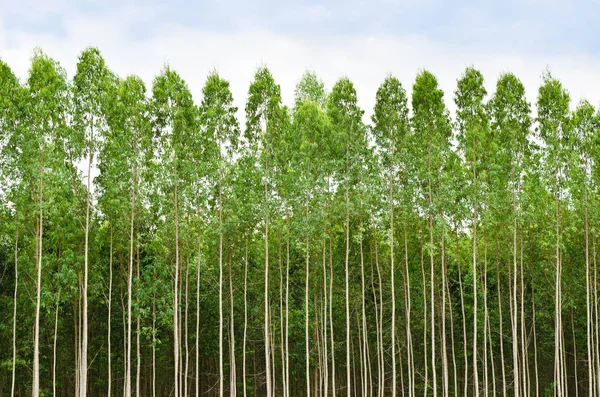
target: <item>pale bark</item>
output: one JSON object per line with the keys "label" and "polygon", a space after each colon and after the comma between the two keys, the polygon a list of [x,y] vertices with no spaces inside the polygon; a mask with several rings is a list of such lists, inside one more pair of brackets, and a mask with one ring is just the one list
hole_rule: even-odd
{"label": "pale bark", "polygon": [[16,364],[16,356],[17,352],[16,343],[16,331],[17,309],[18,287],[19,274],[18,269],[18,250],[19,230],[17,224],[16,229],[15,245],[14,252],[15,272],[15,276],[13,308],[13,318],[12,341],[12,366],[11,389],[11,397],[15,397]]}
{"label": "pale bark", "polygon": [[39,397],[40,391],[39,380],[40,376],[39,359],[39,330],[41,299],[41,287],[42,283],[41,279],[42,273],[43,233],[43,178],[40,178],[39,209],[39,215],[37,235],[37,264],[36,268],[37,272],[36,289],[36,303],[34,327],[34,342],[33,373],[32,396],[35,397]]}
{"label": "pale bark", "polygon": [[108,305],[108,318],[107,341],[108,363],[108,368],[107,381],[108,385],[107,396],[110,397],[112,396],[112,362],[111,327],[112,303],[112,294],[113,272],[113,227],[111,222],[110,229],[110,237],[109,260],[109,282]]}
{"label": "pale bark", "polygon": [[87,291],[88,283],[88,273],[89,261],[88,257],[89,251],[89,219],[90,205],[91,183],[91,167],[93,159],[91,148],[88,148],[89,152],[88,157],[86,205],[85,238],[84,259],[84,272],[83,289],[82,293],[83,297],[83,314],[82,337],[80,371],[80,397],[87,397],[87,370],[88,330],[88,295]]}
{"label": "pale bark", "polygon": [[53,397],[56,397],[56,369],[57,361],[56,357],[57,347],[58,325],[59,306],[60,300],[61,291],[59,288],[55,309],[54,335],[53,340],[53,354],[52,377],[52,393]]}
{"label": "pale bark", "polygon": [[236,372],[235,347],[235,338],[234,307],[234,294],[232,278],[232,260],[230,256],[229,261],[229,283],[230,305],[230,371],[230,393],[231,397],[237,396],[236,379],[237,379]]}

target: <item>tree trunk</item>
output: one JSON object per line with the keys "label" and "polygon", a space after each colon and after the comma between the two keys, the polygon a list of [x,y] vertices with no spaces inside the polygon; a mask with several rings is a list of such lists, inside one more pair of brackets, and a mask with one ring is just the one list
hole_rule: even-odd
{"label": "tree trunk", "polygon": [[200,387],[199,389],[200,376],[199,365],[200,367],[199,354],[199,347],[200,319],[200,287],[201,265],[201,239],[200,208],[199,204],[197,208],[198,228],[198,242],[197,261],[196,284],[196,324],[195,353],[195,397],[200,397]]}
{"label": "tree trunk", "polygon": [[242,353],[242,367],[243,389],[243,397],[246,397],[247,387],[246,364],[246,352],[247,330],[248,319],[247,296],[247,290],[248,268],[248,249],[249,239],[248,232],[246,232],[245,247],[244,272],[244,326],[242,348],[243,352]]}
{"label": "tree trunk", "polygon": [[[173,313],[174,358],[174,397],[180,397],[179,382],[179,320],[178,322],[179,314],[179,299],[178,295],[179,289],[179,225],[178,202],[178,185],[176,179],[175,183],[174,196],[175,226],[175,266],[174,273],[175,277],[174,284]],[[177,173],[175,173],[175,178],[177,179]]]}
{"label": "tree trunk", "polygon": [[230,305],[230,336],[231,340],[230,345],[230,377],[231,381],[230,388],[230,393],[231,397],[235,397],[237,395],[236,382],[237,377],[236,374],[235,348],[234,305],[234,298],[232,278],[232,260],[230,255],[229,260],[229,283]]}
{"label": "tree trunk", "polygon": [[40,391],[39,380],[40,376],[39,361],[39,329],[41,300],[41,281],[42,271],[43,237],[43,178],[40,178],[39,209],[39,215],[37,241],[37,260],[36,303],[34,329],[34,342],[33,373],[32,396],[35,397],[39,397]]}
{"label": "tree trunk", "polygon": [[52,393],[53,397],[56,397],[56,367],[57,363],[56,356],[57,346],[58,324],[59,305],[60,301],[61,290],[59,289],[57,299],[55,307],[55,320],[54,327],[53,350],[53,354],[52,377],[52,388],[53,392]]}
{"label": "tree trunk", "polygon": [[219,396],[223,397],[224,391],[223,345],[223,321],[224,323],[223,314],[223,226],[222,217],[223,213],[222,198],[222,183],[223,175],[222,177],[221,152],[221,142],[219,139],[219,148],[218,146],[219,154],[219,191]]}
{"label": "tree trunk", "polygon": [[[306,374],[306,392],[308,397],[310,397],[311,393],[310,382],[310,357],[309,352],[310,348],[309,343],[309,270],[310,272],[309,263],[309,234],[307,229],[306,241],[305,246],[305,352]],[[306,199],[306,221],[305,225],[308,230],[308,223],[309,209],[308,196]]]}
{"label": "tree trunk", "polygon": [[111,326],[112,304],[112,294],[113,272],[113,226],[111,222],[110,227],[110,236],[109,259],[109,285],[108,308],[108,327],[107,331],[108,371],[108,385],[107,396],[112,397],[112,356],[111,333]]}
{"label": "tree trunk", "polygon": [[81,352],[80,375],[80,397],[87,397],[87,360],[88,338],[88,302],[87,297],[88,275],[89,259],[88,261],[89,247],[89,217],[90,205],[91,183],[91,167],[93,155],[89,147],[90,152],[88,156],[88,165],[86,207],[85,236],[84,261],[84,272],[83,289],[82,293],[83,297],[83,318],[82,341]]}
{"label": "tree trunk", "polygon": [[345,261],[345,295],[346,317],[346,377],[347,382],[346,384],[347,396],[350,396],[352,388],[351,385],[351,372],[350,349],[350,317],[349,294],[349,260],[350,244],[349,195],[349,177],[350,179],[349,170],[349,142],[347,138],[346,147],[347,147],[346,160],[346,173],[345,190],[346,212],[346,218],[345,222],[346,226],[346,238]]}
{"label": "tree trunk", "polygon": [[473,348],[472,350],[473,356],[474,392],[475,397],[479,397],[479,386],[478,369],[477,331],[478,327],[477,320],[477,302],[478,298],[477,281],[477,219],[478,215],[477,178],[475,171],[473,171],[474,181],[475,187],[474,198],[473,221],[473,289],[474,304],[473,313],[474,317],[473,324]]}
{"label": "tree trunk", "polygon": [[18,282],[19,278],[18,267],[18,248],[19,232],[18,225],[16,225],[16,232],[14,253],[15,271],[14,299],[13,304],[13,314],[12,345],[12,366],[11,389],[11,397],[15,396],[16,365],[16,330],[17,314]]}
{"label": "tree trunk", "polygon": [[[392,305],[391,322],[391,337],[392,359],[392,397],[396,397],[397,393],[397,385],[396,380],[397,376],[396,361],[396,306],[395,283],[394,247],[394,215],[393,192],[393,178],[390,177],[389,185],[390,185],[389,197],[390,207],[390,277]],[[392,157],[394,151],[392,148]]]}

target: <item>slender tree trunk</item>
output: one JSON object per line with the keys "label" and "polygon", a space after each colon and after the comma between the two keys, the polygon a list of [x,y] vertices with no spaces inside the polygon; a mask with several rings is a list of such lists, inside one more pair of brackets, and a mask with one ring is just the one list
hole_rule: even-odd
{"label": "slender tree trunk", "polygon": [[329,302],[330,330],[331,345],[332,363],[332,393],[333,397],[337,396],[336,395],[336,375],[335,352],[334,330],[333,317],[333,282],[334,278],[333,267],[333,260],[332,237],[332,229],[330,226],[329,233],[329,263],[330,267],[329,290],[329,294],[331,298]]}
{"label": "slender tree trunk", "polygon": [[246,351],[247,331],[248,319],[247,296],[247,291],[248,269],[248,249],[249,239],[248,232],[246,232],[245,247],[244,272],[244,328],[243,332],[242,353],[242,367],[243,389],[243,397],[246,397],[247,389],[246,362]]}
{"label": "slender tree trunk", "polygon": [[36,303],[34,329],[34,346],[33,369],[32,397],[39,397],[40,391],[39,380],[40,376],[39,361],[39,329],[41,300],[41,285],[42,267],[43,245],[43,178],[40,178],[39,209],[38,234],[37,236],[37,262]]}
{"label": "slender tree trunk", "polygon": [[278,235],[278,251],[279,273],[279,308],[280,342],[280,351],[282,370],[282,388],[283,396],[287,397],[286,390],[287,390],[286,377],[286,360],[285,340],[286,330],[284,327],[284,301],[283,294],[284,296],[283,266],[282,246],[281,237],[281,233],[279,230]]}
{"label": "slender tree trunk", "polygon": [[11,389],[11,397],[15,397],[16,364],[16,354],[17,350],[16,345],[17,314],[18,292],[18,283],[19,279],[18,264],[18,248],[19,232],[18,225],[16,225],[16,232],[14,253],[15,271],[14,297],[13,304],[13,318],[12,341],[12,366]]}
{"label": "slender tree trunk", "polygon": [[535,293],[532,293],[532,315],[533,333],[534,355],[535,374],[536,392],[536,397],[540,397],[539,388],[539,378],[538,363],[537,344],[536,321],[535,298]]}
{"label": "slender tree trunk", "polygon": [[290,250],[289,225],[289,221],[288,221],[286,237],[286,289],[285,312],[285,330],[286,328],[285,337],[285,377],[286,381],[285,385],[286,391],[286,397],[290,397],[290,385],[289,362],[289,286]]}
{"label": "slender tree trunk", "polygon": [[129,262],[127,287],[128,291],[127,306],[127,352],[126,350],[127,359],[125,379],[125,397],[131,397],[131,354],[132,336],[131,338],[132,330],[132,294],[133,272],[134,242],[134,230],[135,208],[136,190],[135,192],[136,178],[136,172],[134,168],[133,175],[133,184],[131,192],[131,204],[130,227]]}
{"label": "slender tree trunk", "polygon": [[52,377],[52,388],[53,392],[52,393],[53,397],[56,397],[56,369],[57,361],[56,357],[57,347],[58,323],[59,306],[60,300],[61,290],[59,289],[56,303],[55,308],[55,320],[54,327],[53,350],[53,354]]}
{"label": "slender tree trunk", "polygon": [[199,356],[200,344],[199,346],[200,323],[200,304],[201,260],[201,238],[200,207],[198,203],[197,211],[198,225],[197,258],[196,281],[196,326],[195,349],[195,397],[200,397],[200,390],[199,386],[200,378],[200,372],[199,368],[200,364]]}
{"label": "slender tree trunk", "polygon": [[421,268],[423,288],[423,341],[424,351],[423,355],[425,367],[424,382],[424,396],[427,397],[428,393],[429,384],[428,361],[427,331],[427,321],[428,317],[427,308],[427,291],[425,270],[424,259],[424,248],[422,240],[421,242]]}
{"label": "slender tree trunk", "polygon": [[[141,397],[141,350],[140,335],[141,331],[140,324],[140,314],[138,309],[136,316],[136,397]],[[140,276],[140,249],[138,244],[136,248],[137,257],[136,258],[137,265],[136,268],[138,284],[141,281]],[[138,306],[138,308],[140,304],[139,299],[139,295],[140,294],[136,293],[136,299]],[[139,240],[139,232],[138,234],[138,242]]]}
{"label": "slender tree trunk", "polygon": [[[378,299],[374,283],[374,273],[373,262],[374,261],[370,260],[371,268],[371,286],[372,290],[375,314],[376,336],[376,345],[377,367],[377,397],[383,397],[384,392],[381,381],[383,376],[382,359],[381,348],[382,342],[380,336],[380,315],[379,310]],[[376,245],[377,243],[375,226],[374,222],[374,235],[373,244]]]}
{"label": "slender tree trunk", "polygon": [[506,371],[505,366],[504,343],[503,323],[501,290],[500,285],[500,267],[498,255],[499,255],[498,251],[499,249],[498,244],[498,240],[496,240],[496,260],[497,282],[498,307],[499,319],[499,339],[501,360],[502,382],[502,396],[505,397],[507,396]]}
{"label": "slender tree trunk", "polygon": [[406,276],[405,280],[406,284],[405,286],[406,308],[406,324],[407,346],[407,355],[408,377],[409,389],[408,393],[409,397],[414,397],[416,394],[414,353],[414,349],[412,336],[411,315],[412,309],[411,286],[408,255],[408,241],[406,219],[404,222],[404,240],[405,262],[405,272]]}
{"label": "slender tree trunk", "polygon": [[598,314],[598,269],[596,261],[596,237],[594,233],[592,233],[592,241],[594,268],[594,315],[595,321],[594,325],[596,332],[595,337],[596,347],[595,352],[596,358],[596,393],[599,397],[600,395],[600,331],[599,333],[600,328],[598,322],[599,321]]}
{"label": "slender tree trunk", "polygon": [[265,180],[264,184],[265,204],[265,267],[264,290],[264,297],[265,307],[264,311],[265,315],[264,324],[265,348],[266,381],[267,397],[272,397],[273,393],[272,388],[270,351],[270,321],[269,316],[270,312],[269,295],[269,188],[268,186],[269,180],[268,170],[269,172],[268,161],[268,134],[265,133],[265,147],[264,151],[265,155]]}
{"label": "slender tree trunk", "polygon": [[[153,295],[152,310],[152,397],[156,397],[156,331],[157,333],[156,326],[156,317],[155,300],[157,298]],[[195,395],[198,396],[198,394]]]}
{"label": "slender tree trunk", "polygon": [[511,323],[512,321],[512,329],[513,371],[513,380],[515,396],[521,396],[520,389],[519,359],[518,355],[519,349],[519,338],[517,328],[517,277],[518,273],[517,260],[517,222],[516,199],[516,193],[513,187],[513,272],[513,279],[511,312],[512,316]]}
{"label": "slender tree trunk", "polygon": [[[379,287],[379,305],[380,319],[378,331],[380,343],[380,351],[379,353],[381,361],[381,374],[380,387],[382,391],[382,397],[385,393],[385,357],[384,346],[383,319],[384,306],[383,301],[383,285],[380,266],[379,265],[379,258],[377,234],[376,227],[376,223],[374,223],[374,231],[375,253],[375,260],[377,273],[378,277]],[[375,306],[377,306],[377,301],[375,301]]]}
{"label": "slender tree trunk", "polygon": [[[449,306],[448,304],[450,315],[450,324],[451,332],[450,330],[451,341],[451,345],[453,368],[453,381],[454,385],[453,392],[455,396],[458,396],[458,376],[456,355],[455,346],[455,338],[454,333],[455,333],[453,312],[451,299],[449,299]],[[449,298],[450,297],[450,283],[446,281],[446,292]],[[445,270],[447,275],[447,264]]]}
{"label": "slender tree trunk", "polygon": [[109,259],[109,285],[108,308],[107,347],[108,355],[108,379],[107,377],[108,387],[107,396],[112,397],[112,367],[111,369],[112,361],[111,328],[112,304],[112,294],[113,272],[113,226],[111,221],[110,228],[110,236]]}
{"label": "slender tree trunk", "polygon": [[571,322],[573,341],[573,356],[574,372],[575,394],[576,397],[579,397],[579,388],[578,384],[577,367],[577,347],[575,334],[575,330],[574,317],[573,309],[571,306]]}
{"label": "slender tree trunk", "polygon": [[529,396],[530,391],[529,367],[529,363],[527,345],[525,313],[524,305],[525,299],[524,269],[524,247],[522,231],[521,230],[520,262],[520,281],[521,285],[520,296],[520,305],[521,327],[521,342],[522,372],[521,377],[523,380],[523,395],[527,397]]}
{"label": "slender tree trunk", "polygon": [[86,196],[86,210],[85,233],[84,264],[84,272],[83,289],[82,293],[83,297],[83,321],[80,372],[80,397],[87,397],[87,360],[88,338],[88,302],[87,298],[88,276],[89,258],[88,260],[89,248],[89,219],[90,205],[91,183],[91,166],[93,159],[91,148],[88,148],[89,152],[88,157],[87,189]]}
{"label": "slender tree trunk", "polygon": [[[324,366],[323,371],[324,378],[323,381],[324,387],[323,396],[328,397],[329,379],[328,356],[328,337],[327,335],[328,331],[327,327],[328,327],[327,311],[328,307],[327,282],[326,252],[326,241],[324,238],[323,243],[322,259],[323,281],[323,296],[324,296],[322,321],[323,325],[323,362]],[[327,235],[326,234],[326,225],[324,224],[323,236]]]}
{"label": "slender tree trunk", "polygon": [[[396,327],[395,323],[396,317],[396,306],[395,283],[394,247],[394,223],[393,182],[393,178],[390,177],[389,185],[390,185],[389,193],[390,211],[390,277],[392,305],[391,322],[391,337],[392,359],[392,397],[397,397],[397,387],[396,380],[397,376],[396,361]],[[392,157],[394,152],[392,148]]]}
{"label": "slender tree trunk", "polygon": [[188,245],[186,266],[185,281],[185,307],[184,316],[185,314],[184,323],[185,358],[183,392],[184,396],[187,396],[189,392],[188,384],[189,370],[189,331],[188,327],[189,313],[189,276],[190,260],[191,252],[189,249],[189,243]]}
{"label": "slender tree trunk", "polygon": [[[309,264],[309,234],[307,229],[305,248],[305,344],[306,382],[306,392],[308,397],[311,395],[310,380],[310,357],[309,353],[310,349],[309,342],[309,270],[310,272]],[[306,219],[305,226],[308,230],[309,224],[308,226],[309,208],[308,197],[306,197]]]}
{"label": "slender tree trunk", "polygon": [[231,340],[230,345],[230,379],[231,377],[230,393],[231,397],[235,397],[237,395],[236,380],[237,379],[236,372],[235,347],[235,333],[234,310],[234,295],[232,277],[232,260],[230,255],[229,260],[229,283],[230,305],[230,336]]}
{"label": "slender tree trunk", "polygon": [[179,299],[178,295],[179,291],[179,225],[178,202],[178,192],[177,173],[175,173],[174,203],[175,219],[175,266],[174,273],[175,277],[174,284],[173,313],[173,325],[174,347],[174,397],[180,397],[179,372],[179,366],[180,362],[179,353]]}
{"label": "slender tree trunk", "polygon": [[349,141],[347,137],[346,148],[347,146],[346,161],[346,179],[345,184],[346,218],[345,222],[346,230],[345,268],[345,294],[346,316],[346,381],[347,396],[350,396],[351,390],[351,372],[350,349],[350,317],[349,294],[349,263],[350,239],[349,189]]}
{"label": "slender tree trunk", "polygon": [[446,318],[446,307],[447,303],[446,296],[446,274],[445,251],[445,230],[442,230],[441,252],[442,274],[442,324],[442,332],[441,336],[442,342],[442,355],[443,377],[443,393],[444,397],[449,397],[449,373],[448,356],[447,341]]}
{"label": "slender tree trunk", "polygon": [[[364,380],[363,395],[366,396],[368,395],[367,381],[368,379],[368,347],[367,324],[366,314],[365,299],[365,285],[364,266],[363,243],[363,239],[361,236],[360,245],[361,276],[361,304],[362,308],[361,313],[362,320],[363,346],[363,351],[364,357],[363,362]],[[362,219],[361,215],[361,221],[360,230],[363,230]]]}
{"label": "slender tree trunk", "polygon": [[464,382],[463,393],[464,397],[468,396],[468,383],[469,376],[468,353],[467,349],[468,345],[467,338],[467,330],[466,315],[464,299],[464,290],[463,286],[461,266],[460,255],[460,250],[458,230],[458,226],[455,226],[456,248],[458,255],[458,260],[457,267],[458,271],[459,283],[461,306],[461,312],[463,335],[463,344],[464,366],[464,373],[463,384]]}
{"label": "slender tree trunk", "polygon": [[431,324],[431,360],[432,370],[433,392],[433,396],[437,397],[437,383],[436,360],[435,333],[435,282],[434,255],[433,248],[434,244],[433,233],[433,229],[434,225],[433,220],[433,197],[431,177],[431,144],[428,145],[428,176],[429,214],[429,228],[430,246],[429,250],[430,264],[430,279],[431,287],[430,296],[431,314],[430,318]]}
{"label": "slender tree trunk", "polygon": [[[589,220],[587,198],[587,187],[585,190],[585,201],[584,205],[585,209],[585,253],[586,275],[586,337],[587,357],[588,379],[588,392],[590,396],[594,396],[595,392],[593,363],[592,348],[592,334],[591,323],[592,323],[590,283],[590,272],[589,249]],[[586,168],[587,170],[587,163]]]}
{"label": "slender tree trunk", "polygon": [[223,232],[222,213],[223,215],[222,206],[222,181],[223,177],[222,173],[221,142],[219,138],[219,144],[218,148],[219,152],[219,228],[219,396],[223,397],[224,393],[224,384],[223,343],[223,330],[224,326],[223,311]]}
{"label": "slender tree trunk", "polygon": [[564,388],[562,374],[563,374],[562,345],[562,327],[560,307],[561,291],[561,285],[560,276],[561,272],[560,265],[560,237],[559,214],[558,172],[558,170],[555,170],[555,190],[554,194],[555,202],[555,231],[556,235],[555,256],[555,327],[555,355],[554,378],[556,383],[555,388],[555,394],[559,397],[563,397]]}
{"label": "slender tree trunk", "polygon": [[483,331],[484,353],[484,396],[487,397],[489,396],[489,388],[488,346],[487,340],[488,328],[488,317],[487,294],[487,242],[484,238],[483,242],[484,248],[484,267],[482,276],[483,280],[482,282],[483,286],[484,304],[484,327]]}
{"label": "slender tree trunk", "polygon": [[473,355],[472,359],[473,361],[474,387],[474,393],[475,397],[479,397],[478,359],[477,338],[477,331],[478,327],[477,320],[477,303],[478,299],[477,280],[477,229],[478,207],[477,176],[474,169],[473,174],[475,187],[474,198],[473,221],[473,289],[474,306],[473,311],[474,318],[473,323],[473,347],[472,351]]}

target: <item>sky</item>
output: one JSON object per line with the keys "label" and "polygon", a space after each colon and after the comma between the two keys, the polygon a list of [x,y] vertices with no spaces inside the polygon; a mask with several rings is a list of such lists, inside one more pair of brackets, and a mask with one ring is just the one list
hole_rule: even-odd
{"label": "sky", "polygon": [[600,105],[600,24],[596,23],[600,10],[600,1],[542,0],[467,1],[455,2],[436,0],[381,0],[277,1],[271,0],[195,1],[41,0],[0,0],[0,58],[9,65],[20,79],[25,80],[34,48],[38,47],[62,64],[72,78],[79,53],[88,46],[98,47],[112,70],[122,77],[132,74],[140,75],[150,91],[153,79],[167,63],[184,78],[197,102],[201,101],[201,90],[207,75],[214,69],[231,83],[231,88],[242,119],[248,87],[257,68],[262,65],[269,67],[280,85],[284,102],[292,105],[294,88],[304,71],[313,70],[329,88],[342,76],[347,76],[354,82],[366,119],[371,115],[377,87],[389,73],[398,77],[409,93],[418,72],[426,68],[438,76],[449,109],[454,110],[453,95],[457,80],[469,65],[482,70],[489,95],[493,93],[497,78],[504,72],[513,72],[524,82],[530,102],[534,103],[543,73],[547,70],[562,81],[571,94],[574,106],[585,97],[595,106]]}

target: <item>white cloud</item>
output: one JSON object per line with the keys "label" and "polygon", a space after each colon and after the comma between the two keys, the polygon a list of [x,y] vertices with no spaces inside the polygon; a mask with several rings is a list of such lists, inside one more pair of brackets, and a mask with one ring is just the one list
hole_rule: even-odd
{"label": "white cloud", "polygon": [[[20,78],[25,80],[33,48],[39,47],[62,64],[72,77],[76,65],[78,54],[88,45],[98,46],[112,69],[123,77],[129,74],[137,74],[145,80],[150,90],[152,78],[158,74],[165,63],[169,63],[188,83],[197,102],[207,73],[214,69],[231,82],[232,91],[242,116],[247,90],[256,69],[261,63],[268,66],[281,86],[284,102],[288,104],[292,103],[295,84],[306,69],[313,69],[330,88],[338,77],[346,75],[355,83],[360,104],[368,116],[371,112],[377,87],[388,73],[397,75],[409,92],[416,75],[423,67],[437,75],[449,107],[453,109],[452,97],[456,81],[467,66],[473,65],[482,71],[487,80],[488,92],[493,92],[496,78],[503,72],[511,71],[521,78],[526,87],[530,101],[535,102],[541,74],[548,67],[568,88],[575,102],[585,97],[595,105],[600,104],[600,57],[575,53],[543,56],[539,54],[515,53],[495,49],[491,46],[484,51],[457,44],[449,46],[418,36],[387,37],[347,36],[336,36],[300,38],[258,30],[232,33],[207,31],[202,29],[164,24],[149,24],[153,10],[122,9],[117,13],[107,13],[95,18],[81,14],[65,15],[65,34],[55,35],[17,31],[3,26],[0,18],[0,57],[9,64]],[[132,26],[150,32],[145,39],[132,39]]]}

